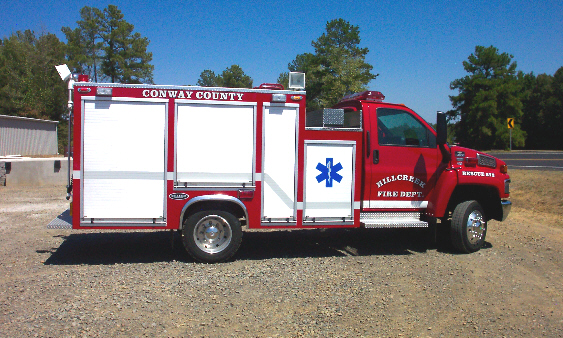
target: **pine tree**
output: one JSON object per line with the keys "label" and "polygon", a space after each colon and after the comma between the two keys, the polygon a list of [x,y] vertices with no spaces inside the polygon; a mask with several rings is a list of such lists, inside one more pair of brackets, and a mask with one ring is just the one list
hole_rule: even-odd
{"label": "pine tree", "polygon": [[243,88],[252,88],[253,81],[251,77],[245,74],[241,67],[235,64],[229,67],[223,71],[220,75],[216,75],[213,71],[207,69],[200,74],[200,78],[197,82],[198,86],[213,87]]}
{"label": "pine tree", "polygon": [[96,82],[100,79],[121,83],[152,83],[154,66],[150,64],[153,54],[147,51],[149,40],[138,32],[134,32],[134,26],[126,21],[121,11],[114,5],[109,5],[104,10],[88,7],[81,8],[81,20],[77,21],[78,27],[73,30],[67,27],[62,29],[67,38],[67,56],[69,64],[75,71],[90,74]]}
{"label": "pine tree", "polygon": [[[326,31],[316,40],[311,43],[315,50],[315,54],[309,53],[300,54],[287,66],[290,71],[305,72],[307,79],[307,110],[313,110],[324,107],[329,107],[337,103],[345,95],[366,90],[367,84],[379,75],[371,73],[373,66],[364,61],[369,51],[368,48],[360,48],[360,35],[359,28],[342,19],[336,19],[326,23]],[[283,80],[288,76],[282,73],[279,79]]]}
{"label": "pine tree", "polygon": [[517,62],[512,62],[513,56],[506,53],[499,54],[498,49],[492,46],[488,47],[476,46],[475,53],[470,55],[463,63],[464,68],[470,75],[452,81],[449,87],[453,90],[458,90],[459,94],[450,98],[454,109],[448,112],[451,118],[457,121],[456,128],[457,141],[462,145],[479,149],[509,149],[509,130],[507,126],[507,118],[515,118],[516,125],[512,132],[513,146],[523,147],[525,142],[526,134],[521,128],[523,110],[521,91],[522,87],[516,73]]}

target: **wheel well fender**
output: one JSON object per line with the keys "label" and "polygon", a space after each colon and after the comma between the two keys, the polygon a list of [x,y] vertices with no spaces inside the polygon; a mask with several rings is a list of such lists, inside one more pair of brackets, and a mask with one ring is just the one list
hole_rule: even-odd
{"label": "wheel well fender", "polygon": [[207,210],[221,210],[226,211],[234,215],[235,217],[244,219],[241,223],[241,225],[246,225],[248,218],[248,212],[246,206],[238,199],[234,197],[226,195],[205,195],[196,197],[188,201],[184,206],[181,212],[180,219],[179,229],[183,229],[184,221],[191,215],[197,212]]}
{"label": "wheel well fender", "polygon": [[502,220],[502,208],[500,196],[496,188],[491,186],[471,185],[458,185],[455,189],[450,198],[447,209],[448,213],[453,211],[457,205],[465,201],[476,200],[484,210],[487,220],[493,219],[498,220]]}

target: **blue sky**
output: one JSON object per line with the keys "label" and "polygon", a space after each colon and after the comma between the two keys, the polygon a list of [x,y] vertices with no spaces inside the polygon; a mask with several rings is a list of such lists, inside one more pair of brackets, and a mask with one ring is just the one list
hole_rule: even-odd
{"label": "blue sky", "polygon": [[456,95],[449,88],[450,82],[465,75],[462,64],[473,51],[476,45],[493,46],[514,56],[519,71],[552,74],[563,65],[563,1],[493,1],[355,1],[350,4],[343,1],[161,1],[15,1],[5,0],[0,3],[0,37],[5,37],[18,30],[32,29],[37,32],[54,32],[61,40],[66,41],[60,30],[63,26],[76,27],[80,9],[85,6],[104,8],[109,4],[117,5],[137,31],[150,40],[149,50],[153,53],[154,81],[158,84],[195,84],[204,68],[219,73],[232,64],[239,64],[256,84],[275,81],[297,54],[314,51],[310,43],[324,33],[326,22],[341,17],[360,28],[361,46],[369,48],[367,60],[380,75],[369,84],[370,89],[382,91],[388,102],[403,103],[416,111],[430,122],[434,122],[436,110],[448,111],[451,107],[448,95]]}

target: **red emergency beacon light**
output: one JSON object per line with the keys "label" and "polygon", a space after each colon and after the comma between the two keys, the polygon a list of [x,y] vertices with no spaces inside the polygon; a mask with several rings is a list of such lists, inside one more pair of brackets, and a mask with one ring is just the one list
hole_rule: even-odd
{"label": "red emergency beacon light", "polygon": [[360,92],[344,96],[342,100],[339,102],[342,102],[352,100],[363,100],[377,102],[382,102],[385,98],[385,97],[381,92],[377,91],[363,91],[365,92]]}

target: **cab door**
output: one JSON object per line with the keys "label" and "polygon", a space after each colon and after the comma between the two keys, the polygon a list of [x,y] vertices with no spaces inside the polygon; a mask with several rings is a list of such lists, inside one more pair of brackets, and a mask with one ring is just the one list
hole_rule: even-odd
{"label": "cab door", "polygon": [[369,196],[369,200],[363,203],[364,208],[374,209],[411,210],[421,210],[427,208],[429,195],[436,182],[436,172],[440,159],[440,154],[436,146],[436,136],[434,131],[417,115],[406,107],[400,107],[392,105],[384,106],[377,107],[371,106],[368,112],[370,116],[367,120],[369,134],[370,152],[369,157],[366,161],[366,168],[365,175],[370,177],[370,186],[364,197]]}

